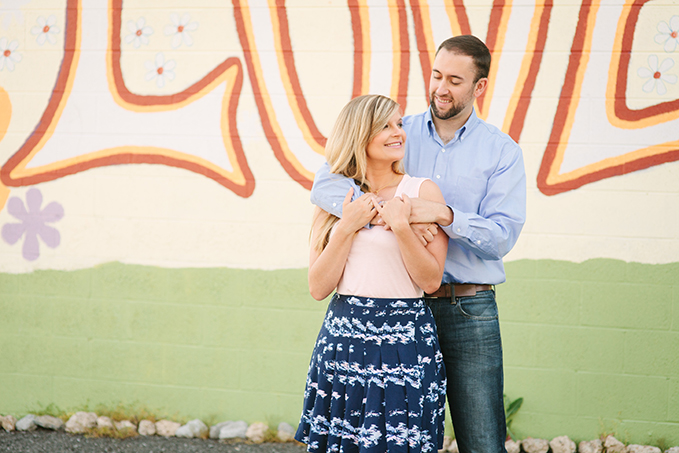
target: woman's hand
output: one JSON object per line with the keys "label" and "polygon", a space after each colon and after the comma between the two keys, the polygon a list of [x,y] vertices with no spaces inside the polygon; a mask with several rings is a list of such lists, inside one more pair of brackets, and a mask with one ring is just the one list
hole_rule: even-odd
{"label": "woman's hand", "polygon": [[376,195],[369,193],[365,193],[355,200],[351,201],[354,190],[352,187],[345,197],[343,202],[342,217],[335,228],[347,234],[355,233],[368,224],[374,218],[377,213],[375,206],[377,205]]}
{"label": "woman's hand", "polygon": [[376,203],[376,208],[386,228],[389,229],[396,230],[400,228],[409,228],[410,230],[409,220],[411,209],[411,199],[404,193],[401,198],[397,197],[393,198],[382,203],[383,204]]}
{"label": "woman's hand", "polygon": [[[445,263],[448,241],[446,234],[432,234],[433,240],[429,243],[417,234],[416,230],[412,228],[409,222],[416,199],[403,194],[401,199],[395,198],[386,202],[381,206],[377,208],[385,225],[393,230],[400,249],[402,258],[411,277],[416,284],[427,293],[432,293],[440,286]],[[438,186],[430,180],[426,180],[420,185],[419,196],[429,201],[443,203],[443,197]]]}
{"label": "woman's hand", "polygon": [[[335,225],[334,233],[330,236],[328,244],[320,253],[315,248],[311,248],[308,275],[310,293],[316,300],[321,300],[329,295],[337,286],[343,273],[346,261],[356,234],[362,228],[367,225],[377,212],[375,208],[375,195],[371,193],[365,194],[352,202],[353,188],[347,194],[343,202],[343,216]],[[324,218],[318,214],[313,228],[312,243],[315,243]],[[321,208],[316,207],[317,215]]]}

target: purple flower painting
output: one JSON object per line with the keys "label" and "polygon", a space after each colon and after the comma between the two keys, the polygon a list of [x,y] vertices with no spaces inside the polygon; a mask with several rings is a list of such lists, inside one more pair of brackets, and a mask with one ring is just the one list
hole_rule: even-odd
{"label": "purple flower painting", "polygon": [[23,257],[30,262],[35,260],[40,256],[38,235],[48,247],[55,248],[60,244],[60,234],[58,230],[46,224],[60,220],[64,215],[64,208],[58,202],[51,202],[45,208],[41,210],[43,198],[42,193],[36,188],[30,188],[26,194],[26,208],[21,198],[13,197],[8,200],[7,207],[9,214],[18,219],[21,223],[6,223],[2,229],[2,237],[8,244],[12,245],[16,243],[25,235],[22,251]]}

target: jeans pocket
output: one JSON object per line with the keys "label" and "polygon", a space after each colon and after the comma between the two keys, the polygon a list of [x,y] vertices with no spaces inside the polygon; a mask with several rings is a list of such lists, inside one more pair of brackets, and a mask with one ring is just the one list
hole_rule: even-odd
{"label": "jeans pocket", "polygon": [[483,321],[498,320],[498,310],[494,295],[490,290],[489,292],[480,293],[475,296],[465,297],[461,297],[457,299],[457,307],[461,314],[470,320]]}

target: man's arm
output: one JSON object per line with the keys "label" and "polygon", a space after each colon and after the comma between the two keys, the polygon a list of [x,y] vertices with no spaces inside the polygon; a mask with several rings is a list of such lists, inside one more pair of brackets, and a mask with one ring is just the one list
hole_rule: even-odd
{"label": "man's arm", "polygon": [[413,203],[411,222],[415,223],[436,222],[447,235],[457,244],[469,250],[480,258],[490,260],[499,260],[509,252],[516,242],[526,219],[526,179],[522,155],[519,147],[515,144],[514,148],[504,153],[495,172],[488,180],[487,191],[479,206],[478,213],[463,212],[451,206],[420,202]]}
{"label": "man's arm", "polygon": [[526,179],[522,154],[520,147],[514,144],[512,148],[503,154],[495,171],[488,181],[486,194],[481,201],[478,213],[463,213],[451,206],[454,218],[450,225],[442,228],[454,241],[483,259],[492,260],[499,260],[507,254],[515,244],[525,222],[526,216]]}
{"label": "man's arm", "polygon": [[328,164],[324,163],[316,173],[310,195],[311,203],[319,207],[329,213],[341,218],[342,216],[342,203],[350,188],[354,189],[353,195],[351,201],[353,201],[364,194],[353,180],[344,176],[330,173],[330,169]]}

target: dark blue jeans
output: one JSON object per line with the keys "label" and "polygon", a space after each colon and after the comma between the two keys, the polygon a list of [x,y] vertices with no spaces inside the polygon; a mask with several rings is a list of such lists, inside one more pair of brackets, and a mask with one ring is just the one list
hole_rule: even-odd
{"label": "dark blue jeans", "polygon": [[494,291],[481,291],[474,296],[453,298],[452,303],[450,298],[425,299],[433,313],[436,323],[447,376],[447,397],[453,425],[460,453],[505,453],[506,425],[503,400],[503,372],[502,349],[497,307]]}

